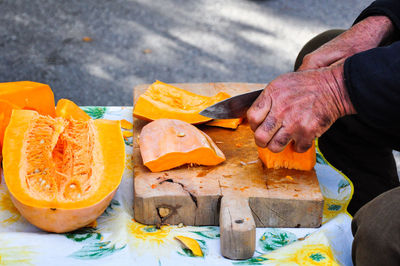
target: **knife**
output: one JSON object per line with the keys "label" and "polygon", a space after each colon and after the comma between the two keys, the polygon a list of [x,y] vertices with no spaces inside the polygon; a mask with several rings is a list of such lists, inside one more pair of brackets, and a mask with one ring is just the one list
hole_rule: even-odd
{"label": "knife", "polygon": [[199,114],[203,116],[215,119],[229,119],[236,118],[245,117],[247,110],[257,98],[261,93],[264,89],[254,91],[238,95],[232,97],[219,102],[213,105],[208,107],[200,112]]}

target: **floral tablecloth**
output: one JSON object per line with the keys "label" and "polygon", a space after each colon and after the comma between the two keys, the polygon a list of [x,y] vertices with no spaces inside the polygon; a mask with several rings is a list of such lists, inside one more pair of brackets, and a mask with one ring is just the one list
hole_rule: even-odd
{"label": "floral tablecloth", "polygon": [[[52,234],[41,231],[28,223],[17,211],[11,201],[3,178],[0,187],[0,265],[163,265],[332,265],[351,265],[351,250],[352,236],[350,228],[351,216],[345,211],[354,189],[347,178],[330,166],[318,152],[316,169],[325,202],[322,227],[316,229],[298,228],[257,228],[256,235],[257,243],[254,258],[242,261],[225,260],[220,254],[219,241],[219,228],[215,226],[194,227],[190,226],[163,226],[159,228],[143,225],[135,221],[133,215],[133,189],[132,138],[126,131],[126,167],[121,184],[114,198],[109,206],[93,225],[70,233],[62,234]],[[117,120],[125,119],[132,122],[132,107],[83,107],[85,111],[95,119],[102,118]],[[195,257],[191,250],[182,245],[174,236],[187,236],[197,241],[203,251],[204,257]]]}

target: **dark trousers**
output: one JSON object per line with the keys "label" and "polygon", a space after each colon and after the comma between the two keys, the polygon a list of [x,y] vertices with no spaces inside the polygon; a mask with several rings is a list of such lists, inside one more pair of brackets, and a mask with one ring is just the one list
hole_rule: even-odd
{"label": "dark trousers", "polygon": [[[354,263],[358,265],[400,265],[400,188],[395,188],[400,185],[394,158],[392,153],[393,149],[399,150],[400,140],[400,132],[393,132],[383,129],[375,128],[367,124],[356,114],[338,119],[319,139],[319,148],[330,163],[345,174],[352,182],[354,186],[354,195],[348,207],[349,214],[355,215],[352,224],[354,238],[352,254]],[[345,30],[331,30],[318,35],[307,43],[300,52],[295,63],[295,71],[300,66],[304,56],[342,33]]]}

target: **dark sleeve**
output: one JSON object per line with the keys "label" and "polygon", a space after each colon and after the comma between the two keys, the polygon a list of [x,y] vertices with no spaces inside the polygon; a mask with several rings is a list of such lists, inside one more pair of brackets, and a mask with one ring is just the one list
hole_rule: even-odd
{"label": "dark sleeve", "polygon": [[400,40],[389,46],[376,48],[359,53],[347,58],[344,65],[344,76],[347,89],[351,100],[360,117],[369,124],[376,127],[390,129],[400,129]]}
{"label": "dark sleeve", "polygon": [[390,18],[392,22],[399,31],[400,29],[400,1],[398,0],[379,0],[375,1],[369,6],[364,10],[362,12],[357,18],[354,23],[354,24],[360,21],[369,16],[376,15],[384,15]]}

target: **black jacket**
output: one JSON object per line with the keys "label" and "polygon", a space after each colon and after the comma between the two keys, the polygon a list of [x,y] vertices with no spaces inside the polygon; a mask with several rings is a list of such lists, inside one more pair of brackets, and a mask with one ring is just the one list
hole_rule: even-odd
{"label": "black jacket", "polygon": [[[400,41],[394,41],[391,45],[372,49],[364,52],[353,55],[346,60],[344,66],[344,75],[345,81],[351,100],[361,119],[371,126],[388,130],[400,130]],[[396,29],[395,35],[395,39],[399,40],[400,32],[400,0],[377,0],[364,10],[355,21],[356,23],[365,18],[372,15],[384,15],[390,18]]]}

